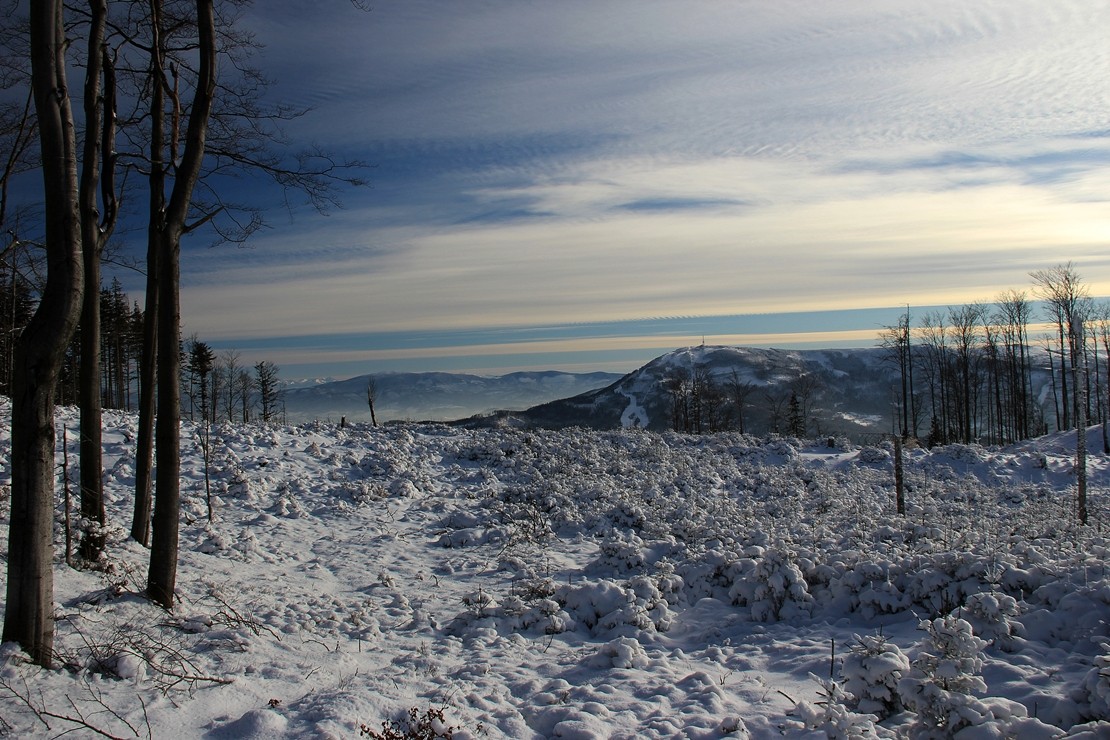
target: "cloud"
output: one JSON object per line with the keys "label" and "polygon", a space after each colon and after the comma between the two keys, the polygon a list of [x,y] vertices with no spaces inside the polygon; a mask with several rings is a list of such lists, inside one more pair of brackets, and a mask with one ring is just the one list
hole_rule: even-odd
{"label": "cloud", "polygon": [[323,220],[303,219],[263,235],[249,251],[186,252],[185,322],[203,334],[226,339],[388,331],[466,331],[493,326],[530,328],[675,315],[711,315],[966,302],[1027,284],[1027,271],[1073,259],[1098,295],[1110,293],[1110,269],[1102,255],[1110,228],[1110,137],[1106,137],[1104,80],[1110,75],[1110,55],[1100,30],[1110,26],[1110,9],[1079,0],[964,0],[725,3],[651,0],[574,0],[556,4],[490,0],[456,5],[420,0],[379,4],[369,14],[302,1],[256,6],[255,24],[281,92],[317,110],[293,124],[292,132],[375,163],[373,188],[348,195],[348,209]]}
{"label": "cloud", "polygon": [[[387,253],[337,249],[340,259],[303,263],[285,262],[219,271],[185,292],[191,318],[213,332],[238,302],[237,330],[245,335],[320,331],[351,332],[371,324],[387,330],[462,329],[475,326],[548,324],[552,321],[627,320],[664,313],[721,314],[953,302],[989,297],[1004,288],[1025,286],[1028,270],[1072,258],[1082,265],[1104,251],[1110,212],[1103,203],[1058,198],[1052,190],[1013,184],[988,185],[960,190],[906,186],[885,188],[862,176],[738,159],[655,169],[621,162],[598,163],[574,179],[568,176],[507,192],[554,216],[483,221],[452,227],[416,226],[364,234],[398,245]],[[629,211],[618,206],[631,192],[661,199],[719,199],[726,186],[744,206]],[[1110,275],[1100,270],[1087,276],[1097,292],[1110,292]],[[345,238],[357,242],[357,214]],[[238,285],[237,293],[226,293],[227,284]]]}

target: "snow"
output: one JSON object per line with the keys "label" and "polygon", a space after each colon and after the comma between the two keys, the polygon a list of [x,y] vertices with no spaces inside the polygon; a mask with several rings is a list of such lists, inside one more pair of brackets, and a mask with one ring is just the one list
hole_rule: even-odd
{"label": "snow", "polygon": [[[853,737],[1098,737],[1110,734],[1110,578],[1106,575],[1109,464],[1102,454],[1090,458],[1091,526],[1076,526],[1066,434],[1004,450],[966,446],[906,451],[907,515],[893,514],[891,448],[813,445],[732,434],[697,437],[643,431],[465,430],[439,425],[216,426],[211,464],[216,515],[208,521],[196,426],[184,424],[182,541],[177,607],[169,614],[141,598],[148,552],[129,538],[135,418],[109,411],[104,425],[105,475],[111,525],[108,560],[97,569],[74,570],[63,563],[60,517],[55,582],[58,666],[50,671],[31,666],[12,643],[0,647],[0,728],[15,737],[93,736],[61,714],[118,737],[228,738],[366,737],[423,722],[425,732],[458,738]],[[0,427],[0,486],[9,486],[10,433]],[[58,424],[69,427],[71,465],[76,461],[76,410],[59,409]],[[0,513],[6,538],[9,498],[4,487]]]}
{"label": "snow", "polygon": [[641,405],[634,394],[619,386],[615,389],[618,394],[628,399],[628,404],[621,415],[620,423],[622,428],[647,428],[650,424],[650,419],[645,409]]}

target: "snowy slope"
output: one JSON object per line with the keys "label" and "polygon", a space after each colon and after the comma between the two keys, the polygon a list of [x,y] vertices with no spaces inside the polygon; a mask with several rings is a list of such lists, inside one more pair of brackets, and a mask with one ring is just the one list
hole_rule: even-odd
{"label": "snowy slope", "polygon": [[[12,644],[0,650],[0,727],[14,737],[93,736],[80,722],[117,737],[218,738],[369,737],[403,725],[411,707],[426,726],[460,738],[815,737],[814,727],[856,725],[873,734],[911,735],[925,716],[974,724],[972,737],[1104,737],[1110,725],[1079,725],[1110,716],[1110,682],[1098,670],[1110,663],[1110,582],[1106,571],[1109,467],[1101,454],[1090,460],[1092,525],[1076,527],[1068,484],[1071,463],[1064,436],[1009,451],[960,446],[907,453],[907,516],[894,515],[889,448],[834,449],[733,435],[698,437],[631,431],[462,430],[438,425],[261,427],[218,427],[211,468],[216,516],[207,520],[195,427],[185,426],[182,545],[177,607],[170,615],[142,600],[146,551],[125,537],[131,504],[133,417],[108,414],[105,434],[111,553],[100,571],[56,566],[58,670],[43,671],[26,663]],[[819,706],[830,672],[858,693]],[[944,665],[937,669],[971,693],[943,691],[928,679],[932,655]],[[5,406],[0,434],[0,485],[7,485],[10,445]],[[920,620],[943,618],[929,643]],[[66,408],[57,421],[73,430],[77,412]],[[885,682],[893,682],[891,707],[881,703]],[[878,660],[859,647],[883,642]],[[865,709],[883,716],[879,724],[853,712]]]}
{"label": "snowy slope", "polygon": [[600,429],[627,427],[629,409],[640,409],[633,415],[647,428],[662,431],[671,426],[671,405],[666,382],[676,371],[688,373],[699,367],[706,368],[716,383],[726,384],[732,380],[734,370],[740,382],[753,384],[756,388],[749,401],[749,428],[762,431],[767,429],[765,397],[769,394],[789,394],[789,383],[806,374],[817,380],[816,411],[825,419],[824,426],[835,434],[854,434],[864,431],[886,431],[889,427],[890,387],[897,379],[895,369],[885,361],[886,353],[878,348],[837,350],[786,350],[717,346],[698,346],[679,349],[659,357],[607,387],[535,407],[518,416],[532,423],[552,427],[582,425]]}
{"label": "snowy slope", "polygon": [[[672,427],[672,403],[667,382],[678,373],[690,374],[701,367],[707,371],[715,383],[727,390],[734,379],[754,387],[745,404],[745,430],[765,435],[773,428],[770,421],[771,398],[788,399],[795,382],[804,375],[812,386],[810,429],[819,428],[822,436],[858,436],[890,433],[891,398],[901,381],[886,349],[872,348],[833,350],[789,350],[703,345],[678,349],[661,356],[606,387],[540,405],[514,416],[528,423],[553,429],[580,425],[600,430],[638,426],[662,432]],[[1034,389],[1051,408],[1047,374],[1035,365],[1032,377]],[[919,375],[918,393],[923,392]]]}

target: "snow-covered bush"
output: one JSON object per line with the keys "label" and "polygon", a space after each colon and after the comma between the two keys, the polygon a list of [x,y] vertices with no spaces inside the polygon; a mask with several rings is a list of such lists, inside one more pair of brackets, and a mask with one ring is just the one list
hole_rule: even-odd
{"label": "snow-covered bush", "polygon": [[874,447],[864,447],[859,450],[858,459],[861,463],[872,464],[881,464],[890,461],[890,453],[882,448]]}
{"label": "snow-covered bush", "polygon": [[829,597],[835,605],[844,610],[860,612],[865,618],[872,619],[880,615],[897,613],[909,607],[911,601],[898,585],[899,566],[891,562],[866,560],[862,554],[856,551],[841,552],[836,561],[839,566],[828,580]]}
{"label": "snow-covered bush", "polygon": [[734,563],[732,569],[733,582],[729,594],[735,604],[750,606],[753,621],[768,622],[808,615],[813,598],[809,593],[804,574],[795,561],[793,551],[754,547],[747,550],[749,557]]}
{"label": "snow-covered bush", "polygon": [[913,661],[909,673],[899,681],[899,691],[903,704],[918,714],[917,737],[925,740],[949,738],[962,729],[981,724],[991,718],[971,693],[986,691],[986,684],[979,675],[983,665],[982,651],[989,643],[974,636],[972,626],[966,620],[948,616],[922,622],[920,627],[927,632],[919,654]]}
{"label": "snow-covered bush", "polygon": [[1083,684],[1083,690],[1090,704],[1090,715],[1091,719],[1110,720],[1110,644],[1102,643],[1103,654],[1094,658],[1094,665],[1086,675]]}
{"label": "snow-covered bush", "polygon": [[595,634],[606,634],[612,632],[633,635],[639,631],[665,631],[670,628],[674,618],[667,602],[650,578],[643,576],[631,579],[627,587],[610,580],[590,581],[560,587],[553,597],[573,622],[582,625]]}
{"label": "snow-covered bush", "polygon": [[888,642],[883,635],[854,636],[854,641],[843,661],[841,672],[844,690],[854,697],[856,709],[863,713],[876,715],[881,720],[901,710],[901,699],[898,693],[899,680],[910,671],[910,660],[896,645]]}
{"label": "snow-covered bush", "polygon": [[1018,603],[1013,597],[999,592],[982,592],[969,596],[964,606],[955,611],[954,615],[963,618],[971,624],[975,635],[989,641],[997,648],[1008,651],[1014,648],[1014,637],[1021,627],[1019,620],[1020,610]]}
{"label": "snow-covered bush", "polygon": [[629,637],[619,637],[601,646],[596,654],[590,661],[590,665],[601,668],[634,669],[643,669],[648,665],[649,661],[645,650],[635,638]]}
{"label": "snow-covered bush", "polygon": [[645,565],[644,544],[642,539],[632,532],[623,532],[618,530],[606,537],[599,545],[599,556],[595,564],[613,569],[618,573],[624,573],[641,569]]}
{"label": "snow-covered bush", "polygon": [[907,596],[934,616],[944,616],[965,603],[970,596],[977,593],[995,591],[997,587],[991,582],[997,578],[991,571],[994,566],[988,559],[972,552],[943,552],[922,556],[902,566],[908,573],[905,591]]}
{"label": "snow-covered bush", "polygon": [[812,703],[804,700],[797,703],[793,712],[806,729],[823,731],[830,740],[867,740],[872,738],[893,737],[891,733],[875,726],[877,717],[873,715],[857,713],[848,708],[846,703],[849,698],[839,684],[833,681],[820,680],[822,700]]}

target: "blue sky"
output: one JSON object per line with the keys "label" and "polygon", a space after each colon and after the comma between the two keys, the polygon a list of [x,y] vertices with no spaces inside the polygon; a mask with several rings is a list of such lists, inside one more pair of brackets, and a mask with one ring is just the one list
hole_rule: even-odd
{"label": "blue sky", "polygon": [[651,0],[477,1],[380,0],[365,14],[342,2],[258,2],[245,19],[268,47],[259,62],[277,82],[275,94],[314,110],[289,127],[290,135],[372,163],[371,187],[345,193],[345,207],[323,218],[302,207],[287,215],[276,196],[270,227],[244,248],[186,244],[182,269],[184,330],[252,360],[273,359],[288,377],[429,369],[498,373],[526,368],[629,370],[671,348],[702,342],[782,346],[868,346],[901,309],[964,303],[1031,286],[1027,272],[1072,260],[1095,295],[1110,295],[1110,50],[1110,3],[1067,0],[847,0],[655,1]]}

